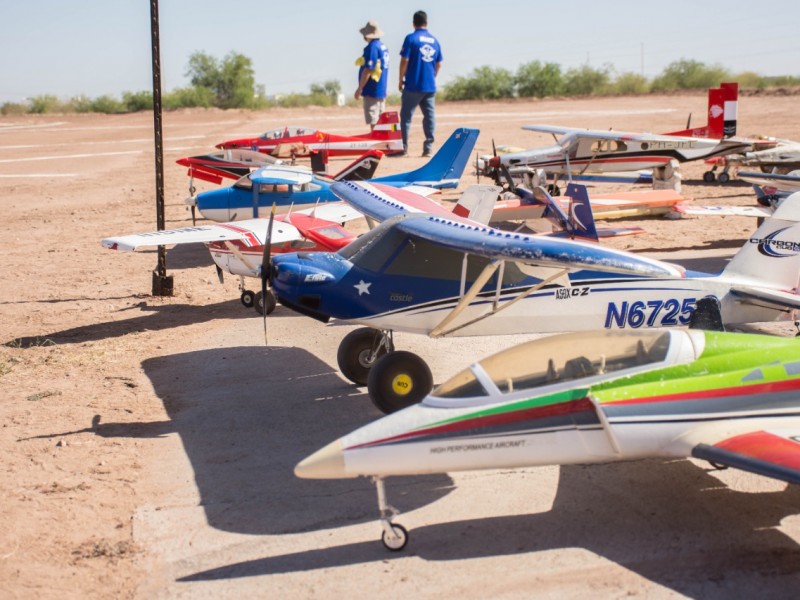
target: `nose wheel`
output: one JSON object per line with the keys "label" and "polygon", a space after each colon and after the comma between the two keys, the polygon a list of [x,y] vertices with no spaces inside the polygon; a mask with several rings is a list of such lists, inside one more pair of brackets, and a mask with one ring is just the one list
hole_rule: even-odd
{"label": "nose wheel", "polygon": [[381,525],[383,529],[381,540],[385,548],[393,552],[398,552],[404,549],[408,542],[409,536],[408,531],[401,525],[391,521],[400,512],[387,502],[383,478],[377,476],[372,478],[376,486]]}
{"label": "nose wheel", "polygon": [[255,303],[255,292],[248,290],[244,290],[240,296],[240,300],[244,307],[248,308],[252,308]]}

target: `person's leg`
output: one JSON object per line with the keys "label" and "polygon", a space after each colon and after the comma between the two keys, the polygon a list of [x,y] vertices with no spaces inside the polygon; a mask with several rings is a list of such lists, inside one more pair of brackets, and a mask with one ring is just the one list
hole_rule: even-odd
{"label": "person's leg", "polygon": [[408,151],[408,139],[412,118],[416,108],[419,103],[419,98],[420,94],[413,92],[403,91],[401,101],[400,121],[402,136],[404,151]]}
{"label": "person's leg", "polygon": [[365,96],[363,98],[365,120],[372,130],[376,124],[380,115],[383,111],[384,103],[383,99],[379,99],[371,97]]}
{"label": "person's leg", "polygon": [[420,105],[423,117],[423,131],[425,136],[425,140],[423,146],[423,156],[427,156],[431,154],[434,141],[435,125],[435,93],[424,94],[420,101]]}

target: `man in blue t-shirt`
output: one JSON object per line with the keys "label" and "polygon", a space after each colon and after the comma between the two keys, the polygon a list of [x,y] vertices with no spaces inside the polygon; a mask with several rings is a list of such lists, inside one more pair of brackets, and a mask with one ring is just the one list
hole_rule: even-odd
{"label": "man in blue t-shirt", "polygon": [[388,50],[386,46],[380,39],[383,35],[376,21],[368,21],[365,27],[359,30],[367,44],[362,55],[355,63],[360,66],[358,87],[354,95],[355,99],[363,98],[363,104],[365,120],[372,130],[376,124],[380,115],[385,109],[385,99],[387,94],[388,64]]}
{"label": "man in blue t-shirt", "polygon": [[401,60],[399,71],[399,89],[402,93],[400,120],[404,150],[408,150],[408,133],[416,107],[420,106],[423,116],[423,129],[425,136],[422,156],[430,156],[434,142],[436,77],[439,71],[442,57],[439,41],[427,31],[427,14],[423,11],[417,11],[413,16],[414,32],[406,36],[400,52]]}

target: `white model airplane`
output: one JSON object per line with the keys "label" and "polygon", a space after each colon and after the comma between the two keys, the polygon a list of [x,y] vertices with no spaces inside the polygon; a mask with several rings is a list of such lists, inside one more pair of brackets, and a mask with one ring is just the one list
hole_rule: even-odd
{"label": "white model airplane", "polygon": [[599,331],[552,336],[519,345],[477,362],[448,380],[418,404],[374,422],[336,440],[295,466],[296,476],[323,479],[369,476],[376,480],[384,546],[400,551],[409,539],[405,528],[392,522],[395,512],[386,501],[383,477],[485,469],[505,469],[545,465],[584,464],[647,458],[701,458],[717,467],[728,466],[800,485],[800,343],[794,339],[750,334],[662,329],[618,332]]}

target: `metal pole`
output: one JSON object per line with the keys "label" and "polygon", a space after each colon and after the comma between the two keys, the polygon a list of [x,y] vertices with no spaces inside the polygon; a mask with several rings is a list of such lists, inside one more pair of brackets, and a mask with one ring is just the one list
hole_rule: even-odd
{"label": "metal pole", "polygon": [[[163,153],[161,84],[158,6],[158,0],[151,0],[150,4],[151,20],[151,37],[152,59],[154,124],[155,159],[156,193],[156,210],[157,230],[165,230],[164,193]],[[173,296],[173,278],[166,275],[166,250],[165,246],[158,246],[157,268],[153,271],[152,286],[152,296]]]}

